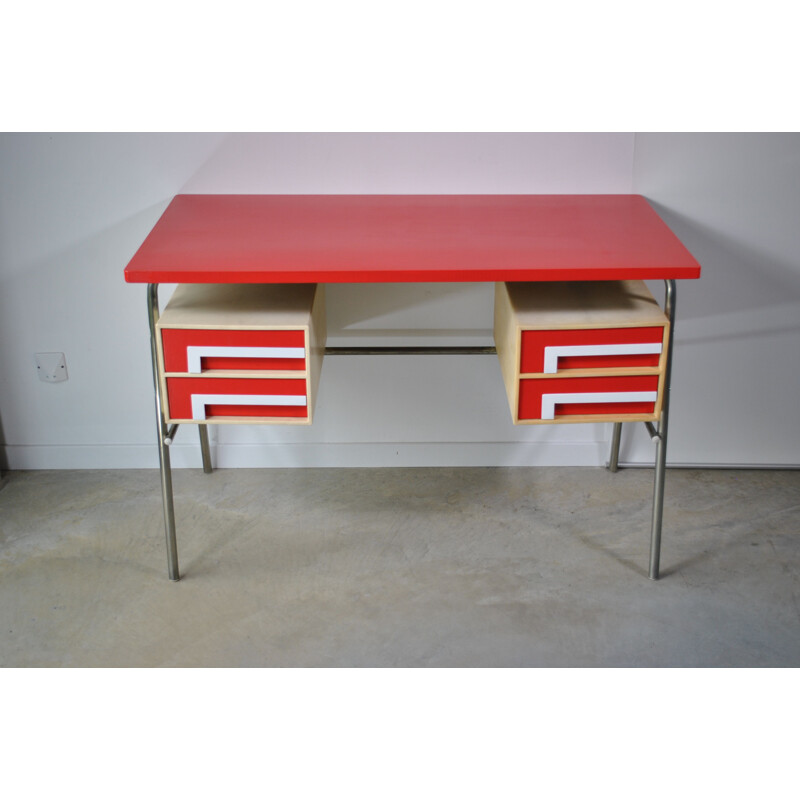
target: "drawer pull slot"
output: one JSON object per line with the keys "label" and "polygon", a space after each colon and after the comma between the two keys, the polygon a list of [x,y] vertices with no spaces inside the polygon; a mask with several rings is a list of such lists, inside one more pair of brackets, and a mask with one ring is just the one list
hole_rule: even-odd
{"label": "drawer pull slot", "polygon": [[583,356],[604,356],[658,354],[662,353],[662,343],[635,343],[633,344],[581,345],[553,345],[544,347],[544,365],[543,372],[551,374],[558,372],[558,357]]}
{"label": "drawer pull slot", "polygon": [[307,398],[303,395],[236,395],[214,394],[191,394],[192,419],[196,420],[206,420],[206,405],[290,406],[307,406]]}
{"label": "drawer pull slot", "polygon": [[300,359],[305,358],[305,349],[296,347],[241,347],[219,346],[187,346],[187,372],[199,375],[202,371],[201,361],[203,357],[232,358],[281,358]]}
{"label": "drawer pull slot", "polygon": [[643,402],[656,402],[658,393],[654,391],[632,392],[600,392],[578,393],[563,393],[543,394],[541,401],[541,420],[555,420],[555,407],[559,404],[575,404]]}

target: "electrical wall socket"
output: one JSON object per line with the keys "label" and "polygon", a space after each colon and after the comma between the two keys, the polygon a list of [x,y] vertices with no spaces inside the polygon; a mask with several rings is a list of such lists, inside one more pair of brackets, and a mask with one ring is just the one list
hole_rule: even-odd
{"label": "electrical wall socket", "polygon": [[35,354],[35,360],[39,377],[41,381],[50,382],[57,382],[66,381],[68,378],[64,353],[53,352],[55,353],[39,353]]}

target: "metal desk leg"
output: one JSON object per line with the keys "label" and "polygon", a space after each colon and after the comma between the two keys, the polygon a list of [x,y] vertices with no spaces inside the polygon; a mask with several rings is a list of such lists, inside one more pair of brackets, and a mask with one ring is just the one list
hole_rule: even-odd
{"label": "metal desk leg", "polygon": [[147,294],[148,313],[151,341],[151,352],[155,393],[156,416],[161,482],[166,534],[169,579],[173,581],[180,580],[178,560],[170,460],[169,448],[165,440],[168,430],[163,411],[161,389],[158,372],[156,334],[156,323],[159,317],[158,296],[158,284],[149,284]]}
{"label": "metal desk leg", "polygon": [[609,470],[614,473],[618,471],[618,463],[621,438],[622,424],[621,422],[615,422],[613,425],[613,429],[610,454],[608,466]]}
{"label": "metal desk leg", "polygon": [[212,473],[212,466],[209,441],[208,426],[204,424],[199,424],[198,427],[203,467],[204,473],[208,474]]}
{"label": "metal desk leg", "polygon": [[661,416],[658,426],[658,436],[656,448],[652,523],[649,578],[656,581],[659,576],[660,553],[666,459],[671,374],[675,320],[675,280],[665,280],[666,293],[665,298],[665,312],[669,319],[670,324],[668,338],[668,346],[664,382]]}

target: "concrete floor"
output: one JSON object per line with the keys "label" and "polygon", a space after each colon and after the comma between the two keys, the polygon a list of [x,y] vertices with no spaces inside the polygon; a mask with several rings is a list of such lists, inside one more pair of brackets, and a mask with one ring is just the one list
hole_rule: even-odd
{"label": "concrete floor", "polygon": [[13,471],[0,491],[0,666],[396,666],[549,666],[800,666],[800,471],[668,470],[661,581],[647,580],[652,471],[581,468],[339,469],[175,471],[174,484],[182,581],[167,581],[158,471]]}

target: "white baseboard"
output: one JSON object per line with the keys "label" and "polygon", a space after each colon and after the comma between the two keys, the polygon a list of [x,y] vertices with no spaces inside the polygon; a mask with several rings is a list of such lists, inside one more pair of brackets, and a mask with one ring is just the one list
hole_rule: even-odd
{"label": "white baseboard", "polygon": [[[426,443],[413,443],[250,444],[236,443],[212,445],[212,461],[215,467],[224,468],[312,467],[517,466],[596,466],[604,464],[607,459],[608,444],[600,442],[507,443]],[[158,453],[155,445],[6,445],[9,470],[66,469],[133,469],[158,467]],[[170,447],[171,463],[174,468],[199,468],[201,464],[199,445],[176,443]]]}
{"label": "white baseboard", "polygon": [[[517,466],[604,466],[608,458],[608,442],[456,443],[426,443],[401,443],[257,444],[231,443],[211,446],[213,466],[224,468],[382,467],[440,466],[444,467]],[[159,468],[156,445],[6,445],[7,469],[13,470],[78,469],[144,469]],[[668,462],[669,468],[710,469],[799,469],[799,464],[749,464]],[[175,443],[170,449],[172,467],[177,468],[201,468],[199,445]],[[634,462],[620,461],[620,468],[653,468],[653,461]]]}

